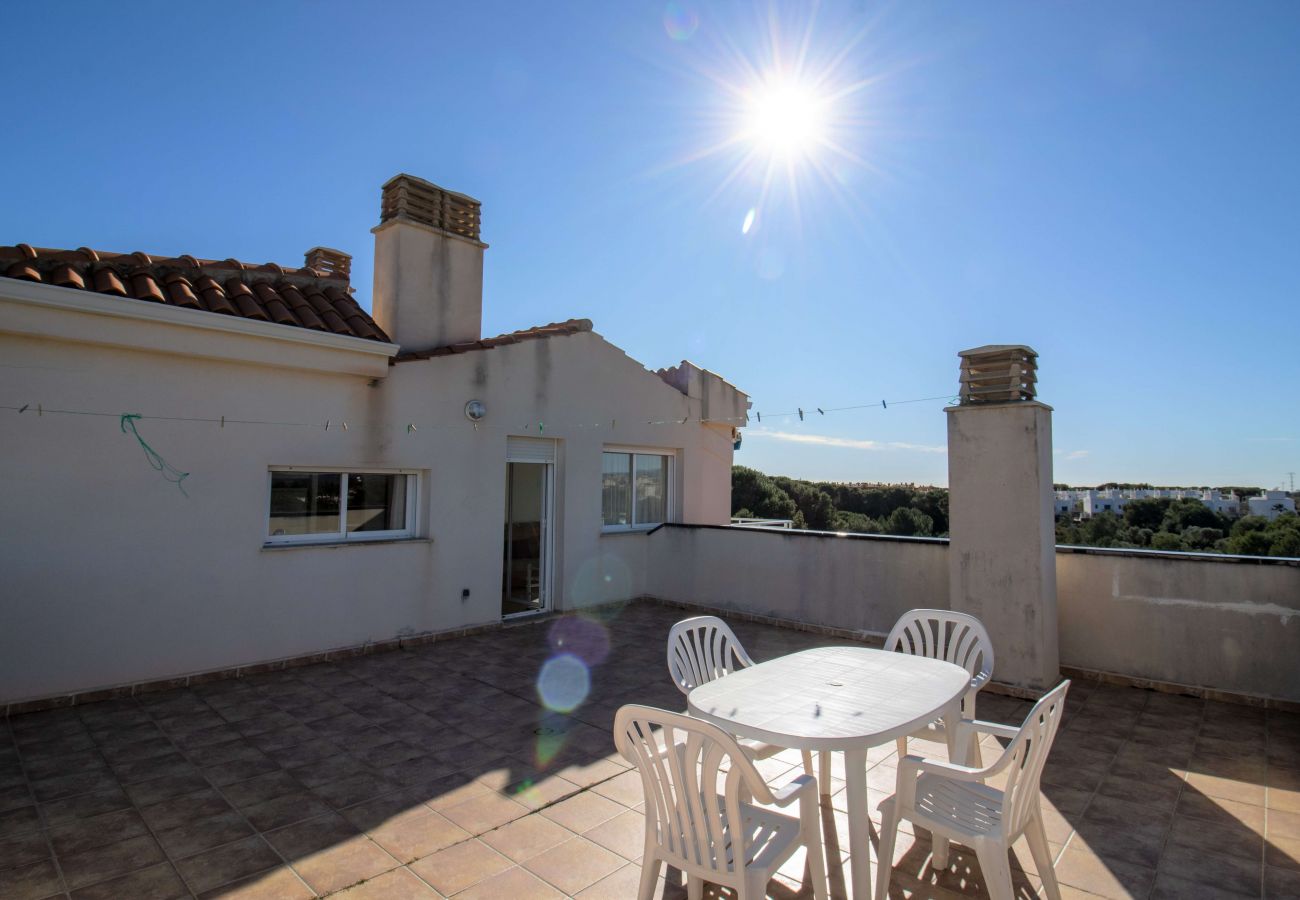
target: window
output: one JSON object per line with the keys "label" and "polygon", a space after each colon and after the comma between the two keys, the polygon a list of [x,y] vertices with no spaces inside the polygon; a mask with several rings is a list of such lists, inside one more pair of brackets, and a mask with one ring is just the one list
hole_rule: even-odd
{"label": "window", "polygon": [[414,535],[415,487],[418,479],[414,473],[327,471],[307,471],[295,469],[279,469],[270,471],[270,492],[267,543],[311,543],[408,538]]}
{"label": "window", "polygon": [[670,517],[671,456],[658,453],[646,453],[607,451],[602,455],[602,522],[604,530],[624,530],[648,527],[662,523]]}

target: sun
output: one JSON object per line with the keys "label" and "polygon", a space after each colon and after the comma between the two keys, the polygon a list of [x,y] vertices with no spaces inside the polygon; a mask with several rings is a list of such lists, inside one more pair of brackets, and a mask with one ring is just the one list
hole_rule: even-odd
{"label": "sun", "polygon": [[829,116],[827,100],[812,89],[797,82],[779,80],[766,82],[745,97],[745,114],[743,118],[743,137],[758,148],[778,158],[789,160],[810,155],[826,141],[826,126]]}

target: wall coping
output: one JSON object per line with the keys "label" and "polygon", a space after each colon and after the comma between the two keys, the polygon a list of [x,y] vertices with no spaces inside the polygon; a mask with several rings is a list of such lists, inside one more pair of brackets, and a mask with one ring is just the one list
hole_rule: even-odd
{"label": "wall coping", "polygon": [[[1057,554],[1077,554],[1161,559],[1166,561],[1260,565],[1275,565],[1300,567],[1300,558],[1251,556],[1179,551],[1160,551],[1136,548],[1107,548],[1073,545],[1055,545]],[[681,523],[663,523],[646,531],[632,533],[653,534],[662,529],[711,530],[757,532],[786,537],[843,539],[947,545],[951,541],[945,537],[922,537],[792,529],[779,529],[754,526]]]}
{"label": "wall coping", "polygon": [[1300,558],[1251,556],[1183,551],[1163,551],[1128,548],[1108,548],[1072,545],[1056,545],[1056,552],[1062,554],[1075,554],[1109,556],[1123,556],[1159,559],[1175,562],[1221,563],[1251,565],[1278,565],[1294,567],[1300,567]]}
{"label": "wall coping", "polygon": [[709,530],[758,532],[787,537],[868,540],[922,544],[949,544],[949,538],[904,536],[795,529],[779,529],[754,526],[681,523],[663,523],[644,533],[653,534],[662,529]]}

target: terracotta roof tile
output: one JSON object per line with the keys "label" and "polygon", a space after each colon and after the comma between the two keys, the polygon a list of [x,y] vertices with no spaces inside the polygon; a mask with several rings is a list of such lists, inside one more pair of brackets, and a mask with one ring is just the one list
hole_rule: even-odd
{"label": "terracotta roof tile", "polygon": [[401,352],[395,357],[393,362],[421,360],[486,349],[529,341],[592,331],[592,322],[588,319],[571,319],[563,322],[534,327],[474,341],[462,342],[422,351]]}
{"label": "terracotta roof tile", "polygon": [[26,244],[0,247],[0,277],[29,281],[234,316],[385,342],[391,340],[350,294],[348,283],[350,257],[338,251],[315,247],[307,256],[309,265],[297,270],[274,263],[251,264],[232,259],[212,261],[184,255],[173,258],[155,257],[142,252],[122,254],[100,252],[84,247],[73,250],[34,248]]}

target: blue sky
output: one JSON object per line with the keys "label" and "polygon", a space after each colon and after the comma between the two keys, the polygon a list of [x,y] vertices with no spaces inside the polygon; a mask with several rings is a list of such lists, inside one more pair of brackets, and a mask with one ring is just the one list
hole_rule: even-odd
{"label": "blue sky", "polygon": [[[780,420],[770,413],[930,397],[956,391],[958,350],[989,343],[1027,343],[1040,352],[1040,397],[1055,408],[1056,480],[1085,484],[1111,480],[1275,486],[1300,465],[1297,332],[1300,228],[1300,6],[1290,3],[860,3],[758,7],[748,3],[274,4],[26,4],[5,11],[10,40],[0,70],[10,92],[0,157],[9,178],[0,212],[0,242],[296,263],[317,243],[352,252],[358,297],[368,305],[380,183],[402,170],[482,199],[487,250],[484,328],[489,334],[577,315],[652,369],[688,358],[733,380],[767,416],[749,429],[737,461],[775,473],[841,480],[946,482],[945,417],[938,401]],[[748,138],[705,152],[746,130],[745,100],[775,76],[816,86],[825,145],[786,158],[765,191],[763,173],[773,149]]]}

